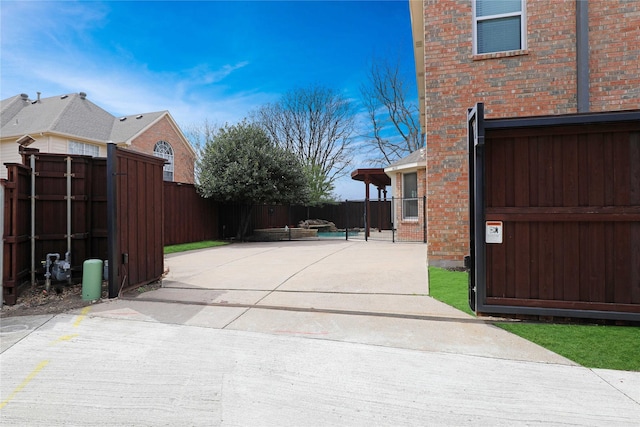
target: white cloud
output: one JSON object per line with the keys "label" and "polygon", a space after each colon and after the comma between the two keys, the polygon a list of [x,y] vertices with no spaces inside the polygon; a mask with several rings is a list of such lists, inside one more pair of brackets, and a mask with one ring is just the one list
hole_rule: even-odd
{"label": "white cloud", "polygon": [[152,71],[143,63],[135,62],[136,55],[125,48],[116,46],[113,51],[106,51],[91,40],[92,29],[101,27],[108,18],[108,6],[102,3],[54,2],[11,2],[2,4],[2,51],[0,75],[2,82],[0,93],[2,99],[24,92],[34,97],[36,92],[42,92],[43,97],[83,91],[87,93],[90,100],[114,115],[121,115],[168,110],[181,126],[202,122],[206,119],[219,123],[240,121],[252,110],[274,98],[273,94],[256,92],[224,93],[221,83],[233,73],[249,65],[249,60],[217,66],[204,63],[182,72],[176,71]]}
{"label": "white cloud", "polygon": [[212,70],[210,65],[204,64],[199,65],[186,72],[189,77],[189,81],[191,85],[207,85],[219,82],[223,80],[233,72],[248,65],[249,61],[242,61],[233,65],[227,64],[217,69]]}

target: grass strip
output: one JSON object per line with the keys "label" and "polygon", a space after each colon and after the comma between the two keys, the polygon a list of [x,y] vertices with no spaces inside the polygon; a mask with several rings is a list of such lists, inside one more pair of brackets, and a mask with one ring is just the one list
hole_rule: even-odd
{"label": "grass strip", "polygon": [[207,241],[194,242],[174,245],[166,246],[164,248],[164,254],[169,254],[187,251],[207,248],[221,246],[228,244],[228,242],[207,240]]}
{"label": "grass strip", "polygon": [[[498,322],[496,325],[512,333],[535,343],[586,367],[608,369],[635,371],[640,371],[640,327],[586,324],[566,324],[519,322]],[[429,281],[430,295],[436,299],[467,313],[473,314],[468,305],[468,276],[466,272],[449,271],[444,269],[429,267]]]}
{"label": "grass strip", "polygon": [[632,371],[640,371],[640,327],[629,326],[564,324],[530,323],[498,323],[497,326],[548,349],[586,367]]}
{"label": "grass strip", "polygon": [[454,307],[468,314],[475,316],[475,313],[470,309],[468,301],[468,275],[466,272],[452,271],[433,267],[429,267],[429,291],[431,296],[438,300]]}

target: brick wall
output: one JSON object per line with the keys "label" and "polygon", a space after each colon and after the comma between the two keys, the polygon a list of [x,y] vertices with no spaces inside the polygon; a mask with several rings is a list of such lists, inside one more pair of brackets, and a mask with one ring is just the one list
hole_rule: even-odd
{"label": "brick wall", "polygon": [[133,140],[130,149],[148,154],[153,154],[154,147],[157,142],[162,140],[168,142],[174,150],[174,182],[194,183],[194,164],[195,158],[191,151],[186,147],[180,135],[169,119],[165,116],[137,138]]}
{"label": "brick wall", "polygon": [[[422,241],[424,233],[424,205],[423,198],[426,193],[426,168],[421,169],[401,171],[396,173],[395,182],[395,187],[393,193],[397,199],[394,205],[394,217],[396,222],[394,226],[396,230],[398,241]],[[411,172],[417,172],[417,182],[418,186],[417,190],[418,198],[418,219],[403,220],[403,173],[409,173]]]}
{"label": "brick wall", "polygon": [[595,112],[617,110],[640,109],[640,2],[636,0],[617,1],[609,0],[589,0],[589,34],[590,56],[590,89],[591,111]]}
{"label": "brick wall", "polygon": [[[527,45],[525,50],[508,53],[473,55],[472,34],[472,0],[424,0],[425,38],[425,101],[428,181],[427,186],[428,255],[430,265],[448,267],[461,266],[468,249],[468,183],[466,127],[466,110],[478,102],[484,102],[486,118],[566,114],[577,112],[576,83],[575,0],[539,0],[527,2]],[[640,108],[639,51],[639,18],[640,2],[628,1],[601,0],[589,2],[591,57],[591,111],[598,111]]]}

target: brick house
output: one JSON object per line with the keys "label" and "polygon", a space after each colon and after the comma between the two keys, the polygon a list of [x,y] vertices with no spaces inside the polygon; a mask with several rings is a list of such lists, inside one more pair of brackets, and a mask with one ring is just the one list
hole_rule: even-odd
{"label": "brick house", "polygon": [[[97,157],[106,157],[107,143],[111,142],[128,149],[165,158],[164,180],[188,183],[194,183],[194,173],[195,151],[182,132],[168,111],[163,111],[115,117],[89,100],[84,92],[79,93],[43,98],[38,94],[37,99],[33,100],[25,93],[0,101],[0,164],[21,162],[19,151],[21,145],[48,153],[81,154]],[[0,178],[6,178],[6,169],[0,166]]]}
{"label": "brick house", "polygon": [[469,250],[467,136],[467,109],[483,101],[487,118],[501,118],[640,109],[640,2],[621,0],[510,0],[506,1],[474,0],[425,0],[410,2],[411,18],[421,112],[421,123],[426,134],[427,161],[426,166],[428,264],[433,266],[460,267]]}
{"label": "brick house", "polygon": [[424,233],[424,202],[426,194],[426,149],[422,148],[389,165],[384,170],[391,180],[392,193],[396,202],[393,205],[392,220],[397,233],[398,241],[413,241],[420,240]]}

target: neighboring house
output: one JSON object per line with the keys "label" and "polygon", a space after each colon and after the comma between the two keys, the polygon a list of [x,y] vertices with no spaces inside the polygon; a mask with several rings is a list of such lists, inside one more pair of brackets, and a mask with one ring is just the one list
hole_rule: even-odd
{"label": "neighboring house", "polygon": [[[85,92],[44,98],[38,94],[37,99],[33,100],[26,94],[17,95],[0,102],[0,165],[7,163],[21,163],[19,148],[21,144],[47,153],[76,154],[105,157],[107,144],[111,142],[128,149],[164,158],[167,162],[164,168],[164,180],[188,183],[194,183],[194,172],[195,152],[168,111],[137,114],[121,117],[115,117],[87,99]],[[0,169],[0,178],[6,178],[6,170],[3,165]]]}
{"label": "neighboring house", "polygon": [[421,112],[421,123],[426,133],[427,160],[426,165],[428,263],[437,267],[460,267],[469,251],[467,109],[483,101],[487,119],[640,109],[640,2],[624,0],[514,0],[510,1],[472,0],[426,0],[410,2],[410,6]]}
{"label": "neighboring house", "polygon": [[408,156],[393,163],[383,170],[391,179],[392,194],[395,201],[393,211],[393,222],[399,240],[415,240],[416,236],[422,236],[424,232],[424,207],[426,192],[426,149],[422,148],[412,153]]}

